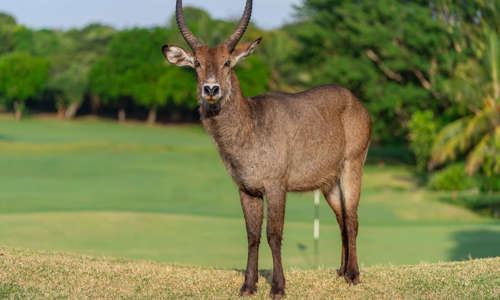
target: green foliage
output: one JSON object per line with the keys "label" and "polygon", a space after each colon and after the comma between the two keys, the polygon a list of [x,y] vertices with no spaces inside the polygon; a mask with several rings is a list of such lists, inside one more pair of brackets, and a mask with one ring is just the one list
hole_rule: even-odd
{"label": "green foliage", "polygon": [[113,105],[120,104],[120,100],[133,99],[137,104],[150,109],[160,107],[170,103],[178,105],[182,104],[187,107],[193,107],[196,103],[193,98],[195,90],[195,81],[191,71],[167,66],[161,53],[160,48],[166,38],[172,35],[171,31],[162,28],[142,29],[137,28],[119,32],[110,43],[106,55],[100,58],[93,67],[90,76],[91,90],[102,98],[104,102]]}
{"label": "green foliage", "polygon": [[442,197],[441,201],[464,207],[489,216],[496,217],[500,217],[500,194],[496,193],[458,193],[453,196]]}
{"label": "green foliage", "polygon": [[427,164],[430,157],[432,146],[437,133],[438,127],[439,126],[433,112],[429,110],[424,111],[418,111],[413,114],[408,126],[410,131],[410,147],[415,155],[417,163],[417,169],[424,172],[427,168]]}
{"label": "green foliage", "polygon": [[457,191],[468,190],[480,187],[480,183],[477,177],[472,177],[466,174],[465,170],[464,163],[456,163],[449,166],[444,169],[433,174],[429,182],[429,188],[436,190]]}
{"label": "green foliage", "polygon": [[474,59],[458,66],[451,82],[454,83],[452,90],[456,97],[457,102],[462,102],[470,109],[463,117],[445,126],[438,135],[434,143],[430,167],[435,167],[442,164],[459,159],[463,155],[467,156],[466,170],[468,174],[475,174],[479,169],[489,176],[500,174],[500,61],[500,39],[498,33],[486,27],[485,32],[487,49]]}
{"label": "green foliage", "polygon": [[[483,176],[481,182],[481,190],[487,192],[500,192],[500,176],[496,175],[494,176]],[[500,202],[500,197],[498,197],[496,202]]]}
{"label": "green foliage", "polygon": [[64,104],[75,103],[80,103],[88,89],[90,70],[97,59],[105,53],[109,42],[115,34],[115,30],[108,26],[97,24],[91,24],[80,30],[72,30],[66,33],[66,38],[70,39],[72,47],[63,47],[65,59],[61,67],[53,76],[51,82],[51,87],[63,92],[64,96]]}
{"label": "green foliage", "polygon": [[42,91],[45,86],[48,79],[49,62],[45,58],[34,57],[28,54],[22,53],[11,53],[0,58],[0,99],[2,99],[6,105],[13,105],[14,102],[23,103],[30,98],[34,97]]}
{"label": "green foliage", "polygon": [[[368,1],[340,0],[304,0],[296,9],[298,17],[295,22],[274,30],[264,31],[251,23],[243,39],[251,41],[263,35],[263,42],[257,51],[236,69],[245,95],[252,96],[268,91],[296,92],[320,84],[338,84],[348,87],[364,102],[373,117],[373,143],[380,145],[409,145],[415,154],[419,171],[424,169],[429,157],[429,144],[438,124],[443,127],[434,144],[430,166],[434,167],[467,157],[466,169],[469,173],[480,172],[492,176],[500,171],[497,129],[499,122],[497,102],[500,98],[500,27],[499,0],[486,1],[478,0],[420,0],[416,1],[394,0]],[[134,28],[119,32],[108,26],[93,23],[82,29],[60,30],[33,30],[20,25],[10,15],[0,14],[0,55],[16,51],[44,57],[50,62],[49,78],[44,94],[49,106],[64,107],[81,103],[86,97],[99,100],[105,109],[130,103],[151,110],[166,108],[172,113],[192,110],[197,106],[195,77],[192,70],[168,66],[158,49],[166,42],[187,48],[177,28],[175,16],[171,17],[164,28]],[[210,46],[218,45],[232,33],[238,20],[225,21],[215,19],[202,9],[185,7],[185,16],[191,31]]]}
{"label": "green foliage", "polygon": [[243,62],[237,68],[238,78],[240,82],[241,88],[245,96],[249,97],[258,95],[266,92],[268,85],[270,77],[270,72],[268,67],[260,57],[256,56],[250,56]]}
{"label": "green foliage", "polygon": [[50,61],[50,76],[48,81],[46,94],[48,99],[52,101],[59,108],[64,108],[72,103],[81,103],[88,88],[88,74],[91,67],[99,56],[103,55],[109,41],[115,31],[110,27],[97,24],[91,24],[82,29],[75,29],[67,31],[51,30],[32,30],[22,27],[16,31],[16,49],[30,53],[36,56],[42,56],[46,58]]}
{"label": "green foliage", "polygon": [[311,77],[305,77],[304,84],[309,87],[322,83],[336,83],[348,87],[365,102],[375,119],[373,131],[375,141],[384,142],[402,141],[407,134],[405,124],[413,113],[421,109],[439,110],[446,106],[447,102],[442,96],[443,83],[452,69],[458,55],[452,48],[452,35],[447,31],[446,26],[435,17],[428,4],[415,2],[387,0],[377,1],[355,1],[305,0],[299,9],[302,16],[300,26],[293,34],[299,41],[301,48],[294,60],[311,73]]}
{"label": "green foliage", "polygon": [[[191,31],[203,42],[210,47],[214,47],[225,41],[233,32],[236,27],[239,20],[234,21],[224,21],[212,18],[209,13],[199,8],[186,6],[184,9],[184,15],[187,23]],[[178,31],[175,15],[173,15],[168,23],[170,28],[175,34],[168,39],[169,43],[176,44],[179,46],[184,46],[184,48],[189,49],[189,48]],[[257,38],[262,35],[262,31],[251,24],[250,25],[245,34],[245,39],[249,39],[252,40]]]}
{"label": "green foliage", "polygon": [[165,71],[158,80],[156,87],[157,99],[164,101],[179,107],[185,107],[191,109],[197,108],[196,93],[196,78],[194,73],[188,69],[168,66]]}
{"label": "green foliage", "polygon": [[[110,43],[106,55],[100,58],[94,66],[90,75],[91,85],[91,90],[101,97],[104,102],[114,106],[125,99],[132,99],[136,104],[151,109],[161,107],[169,104],[190,109],[196,108],[197,104],[195,99],[196,91],[196,79],[192,70],[167,65],[159,50],[165,40],[175,40],[174,35],[178,38],[179,34],[175,26],[172,30],[159,28],[126,30],[117,34]],[[244,93],[248,95],[255,95],[265,92],[270,78],[269,68],[261,58],[255,56],[249,58],[238,68],[238,72]],[[214,42],[218,42],[227,37],[234,28],[234,24],[213,20],[203,11],[196,9],[186,8],[186,18],[190,20],[194,32],[203,31],[200,38]],[[208,31],[206,24],[213,24]]]}
{"label": "green foliage", "polygon": [[[152,102],[152,93],[148,93],[148,85],[152,85],[150,78],[154,78],[158,71],[162,66],[159,59],[154,60],[152,53],[153,43],[150,39],[151,35],[151,31],[144,29],[132,29],[120,32],[110,42],[106,55],[100,58],[94,66],[90,74],[91,86],[92,91],[99,95],[105,103],[117,103],[122,98],[140,95],[145,97],[145,102]],[[159,50],[156,50],[156,58],[160,55]],[[156,65],[151,63],[156,61]]]}
{"label": "green foliage", "polygon": [[15,18],[9,15],[4,13],[0,13],[0,55],[7,53],[14,50],[15,44],[15,32],[17,25]]}
{"label": "green foliage", "polygon": [[17,24],[16,19],[12,16],[8,14],[0,12],[0,24],[2,27],[5,26],[13,26]]}
{"label": "green foliage", "polygon": [[298,44],[286,30],[274,30],[272,31],[259,33],[263,38],[263,42],[259,45],[259,49],[251,57],[257,57],[263,61],[269,72],[268,84],[268,88],[274,91],[279,91],[292,92],[297,91],[297,77],[298,70],[297,65],[291,62],[294,55],[298,48]]}

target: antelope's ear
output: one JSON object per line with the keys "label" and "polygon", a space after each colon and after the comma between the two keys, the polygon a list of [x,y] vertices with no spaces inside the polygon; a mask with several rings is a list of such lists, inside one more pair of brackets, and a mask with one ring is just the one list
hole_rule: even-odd
{"label": "antelope's ear", "polygon": [[172,46],[164,45],[162,48],[162,52],[165,57],[169,63],[176,65],[180,67],[187,66],[194,68],[194,65],[195,59],[192,53],[182,48],[176,46]]}
{"label": "antelope's ear", "polygon": [[262,40],[262,38],[260,38],[252,42],[250,42],[244,43],[236,47],[232,53],[232,67],[233,67],[241,61],[253,53]]}

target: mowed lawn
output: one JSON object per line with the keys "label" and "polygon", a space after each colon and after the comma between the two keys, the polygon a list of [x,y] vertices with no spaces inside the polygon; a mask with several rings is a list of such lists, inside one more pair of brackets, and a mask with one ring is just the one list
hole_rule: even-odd
{"label": "mowed lawn", "polygon": [[[195,125],[183,126],[149,127],[138,124],[120,125],[108,121],[84,120],[65,122],[48,119],[27,119],[16,124],[10,117],[0,116],[0,247],[72,252],[119,257],[149,259],[158,261],[223,268],[243,269],[246,261],[246,235],[237,190],[221,163],[214,145],[201,127]],[[500,256],[500,223],[462,208],[439,202],[440,194],[430,192],[419,186],[409,165],[376,165],[366,166],[359,213],[360,229],[358,248],[360,264],[364,266],[462,260],[472,258]],[[309,193],[288,195],[283,257],[286,268],[312,268],[314,262],[312,232],[313,210],[313,195]],[[321,206],[321,234],[319,263],[325,267],[336,267],[340,260],[340,245],[339,232],[334,215],[323,200]],[[268,245],[263,234],[260,260],[262,269],[272,266]]]}

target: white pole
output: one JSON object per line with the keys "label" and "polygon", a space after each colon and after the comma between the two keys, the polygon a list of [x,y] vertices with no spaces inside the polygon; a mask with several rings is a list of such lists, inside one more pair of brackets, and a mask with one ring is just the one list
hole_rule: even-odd
{"label": "white pole", "polygon": [[317,190],[314,195],[314,203],[315,211],[314,228],[313,232],[314,242],[314,247],[315,263],[317,267],[318,265],[319,249],[319,224],[320,226],[319,217],[319,212],[320,196],[320,192],[321,191]]}

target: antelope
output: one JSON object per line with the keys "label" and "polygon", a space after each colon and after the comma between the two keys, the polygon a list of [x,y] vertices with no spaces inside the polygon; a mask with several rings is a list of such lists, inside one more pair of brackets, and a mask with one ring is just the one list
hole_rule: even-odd
{"label": "antelope", "polygon": [[241,297],[255,294],[258,277],[258,254],[264,210],[264,196],[267,203],[267,240],[272,252],[273,262],[272,285],[270,295],[273,299],[281,299],[285,294],[285,280],[282,267],[281,250],[287,192],[306,192],[320,189],[336,216],[342,237],[341,267],[337,270],[339,276],[343,276],[349,285],[360,283],[356,249],[356,240],[358,232],[358,222],[357,211],[361,189],[362,173],[369,147],[371,131],[371,119],[368,112],[360,102],[348,89],[333,85],[324,85],[297,94],[269,93],[250,98],[243,96],[234,67],[253,53],[260,43],[262,38],[238,45],[250,22],[252,9],[252,0],[247,0],[243,15],[235,31],[226,41],[214,48],[210,48],[195,37],[188,27],[184,18],[182,0],[176,0],[176,19],[180,32],[193,52],[175,46],[163,45],[162,52],[168,62],[175,65],[193,67],[197,74],[198,101],[203,128],[212,136],[224,165],[239,189],[239,195],[245,219],[248,243],[248,256],[244,283],[240,291]]}

